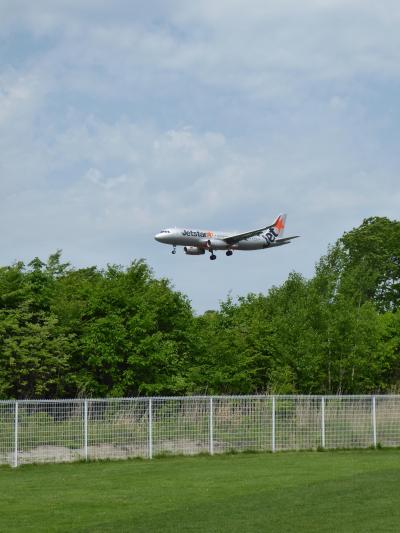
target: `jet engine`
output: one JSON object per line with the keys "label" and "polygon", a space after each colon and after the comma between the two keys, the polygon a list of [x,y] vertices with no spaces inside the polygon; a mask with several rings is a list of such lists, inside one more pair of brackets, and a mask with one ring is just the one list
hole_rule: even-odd
{"label": "jet engine", "polygon": [[207,242],[207,246],[209,250],[224,250],[228,248],[226,242],[220,239],[209,239]]}
{"label": "jet engine", "polygon": [[184,246],[184,252],[188,255],[201,255],[205,254],[205,250],[201,248],[199,248],[195,246]]}

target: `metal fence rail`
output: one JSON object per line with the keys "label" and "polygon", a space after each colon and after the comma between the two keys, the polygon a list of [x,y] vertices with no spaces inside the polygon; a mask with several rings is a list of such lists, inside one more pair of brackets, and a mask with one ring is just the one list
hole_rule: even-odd
{"label": "metal fence rail", "polygon": [[373,446],[400,447],[400,395],[381,396],[212,396],[101,399],[0,401],[0,464],[16,465],[43,462],[66,462],[85,459],[150,458],[160,454],[176,454],[221,453],[229,451],[273,451],[314,449],[361,448]]}

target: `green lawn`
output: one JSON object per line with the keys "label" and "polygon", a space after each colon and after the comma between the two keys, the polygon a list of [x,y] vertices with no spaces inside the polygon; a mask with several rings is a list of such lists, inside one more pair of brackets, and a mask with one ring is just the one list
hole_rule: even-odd
{"label": "green lawn", "polygon": [[202,532],[363,532],[400,532],[400,450],[362,451],[313,452],[164,458],[151,461],[129,461],[32,466],[15,469],[0,467],[0,532],[27,532],[55,531],[104,532],[108,531],[161,532],[191,531]]}

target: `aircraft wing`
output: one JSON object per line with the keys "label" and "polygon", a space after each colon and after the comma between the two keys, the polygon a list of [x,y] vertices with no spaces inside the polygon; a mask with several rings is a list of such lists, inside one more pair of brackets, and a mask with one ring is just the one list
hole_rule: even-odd
{"label": "aircraft wing", "polygon": [[267,226],[259,229],[250,231],[245,233],[238,234],[223,238],[222,240],[226,242],[226,243],[230,245],[235,244],[240,241],[246,239],[250,237],[259,235],[268,229],[274,226],[272,225],[274,224]]}

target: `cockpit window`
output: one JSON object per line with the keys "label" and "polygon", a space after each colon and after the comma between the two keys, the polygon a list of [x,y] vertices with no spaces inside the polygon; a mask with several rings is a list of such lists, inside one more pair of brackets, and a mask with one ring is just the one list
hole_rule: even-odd
{"label": "cockpit window", "polygon": [[170,230],[164,229],[163,231],[162,229],[160,233],[169,233],[167,234],[171,233]]}

